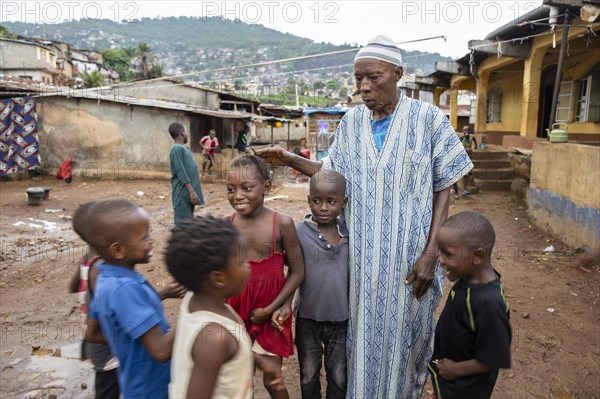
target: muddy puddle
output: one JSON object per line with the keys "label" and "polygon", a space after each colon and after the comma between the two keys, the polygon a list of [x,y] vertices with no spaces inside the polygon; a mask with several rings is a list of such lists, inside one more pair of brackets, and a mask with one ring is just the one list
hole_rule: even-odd
{"label": "muddy puddle", "polygon": [[80,342],[51,347],[33,347],[28,354],[25,349],[13,350],[9,360],[2,365],[2,389],[0,393],[1,397],[16,397],[29,399],[56,398],[90,399],[94,397],[94,371],[90,363],[80,361]]}

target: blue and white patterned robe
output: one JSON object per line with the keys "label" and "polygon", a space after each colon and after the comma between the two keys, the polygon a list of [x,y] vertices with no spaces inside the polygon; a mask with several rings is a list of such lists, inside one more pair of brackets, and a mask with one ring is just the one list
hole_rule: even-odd
{"label": "blue and white patterned robe", "polygon": [[371,130],[371,111],[363,105],[350,110],[343,118],[335,134],[335,140],[324,163],[323,168],[339,171],[347,180],[347,193],[349,201],[345,216],[350,236],[350,324],[348,342],[348,398],[420,398],[427,374],[426,367],[431,355],[435,326],[434,313],[441,296],[444,275],[438,264],[433,287],[418,301],[412,297],[412,285],[405,287],[404,282],[416,261],[422,254],[426,245],[432,218],[433,194],[449,187],[467,173],[473,166],[449,121],[438,108],[430,104],[411,99],[401,94],[383,148],[378,152]]}

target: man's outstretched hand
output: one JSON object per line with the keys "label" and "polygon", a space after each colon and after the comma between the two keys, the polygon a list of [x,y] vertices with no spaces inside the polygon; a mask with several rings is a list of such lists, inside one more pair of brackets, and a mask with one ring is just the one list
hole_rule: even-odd
{"label": "man's outstretched hand", "polygon": [[265,148],[258,151],[247,151],[247,153],[251,154],[253,153],[263,159],[268,163],[273,166],[289,166],[292,159],[293,154],[287,151],[279,146],[274,146],[276,147]]}

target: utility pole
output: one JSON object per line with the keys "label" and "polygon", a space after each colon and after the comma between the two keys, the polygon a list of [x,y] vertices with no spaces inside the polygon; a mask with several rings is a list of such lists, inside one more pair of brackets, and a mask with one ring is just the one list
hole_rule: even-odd
{"label": "utility pole", "polygon": [[551,129],[552,125],[555,121],[557,110],[559,93],[562,79],[563,75],[564,65],[568,44],[568,35],[572,18],[571,13],[567,10],[564,18],[562,39],[559,56],[554,88],[552,102],[549,124],[548,128]]}
{"label": "utility pole", "polygon": [[299,102],[298,89],[298,85],[296,82],[295,87],[296,104],[296,107],[299,107]]}

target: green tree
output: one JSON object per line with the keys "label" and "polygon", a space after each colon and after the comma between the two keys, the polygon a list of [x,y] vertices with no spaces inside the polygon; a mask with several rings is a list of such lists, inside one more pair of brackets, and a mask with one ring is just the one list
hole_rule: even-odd
{"label": "green tree", "polygon": [[348,91],[347,87],[342,87],[339,91],[339,96],[342,97],[347,97],[348,95]]}
{"label": "green tree", "polygon": [[132,79],[133,75],[131,68],[131,58],[124,49],[105,49],[101,51],[106,66],[111,69],[115,71],[119,74],[120,81],[127,81]]}
{"label": "green tree", "polygon": [[84,86],[87,88],[100,87],[104,85],[104,76],[98,71],[93,71],[89,74],[87,71],[83,73]]}
{"label": "green tree", "polygon": [[325,88],[325,83],[319,80],[320,81],[315,81],[313,84],[313,89],[318,90],[323,90],[321,89]]}
{"label": "green tree", "polygon": [[142,70],[142,74],[145,79],[149,77],[149,62],[153,60],[154,56],[152,52],[150,45],[144,42],[139,42],[136,51],[136,56],[140,58],[141,62],[140,65]]}
{"label": "green tree", "polygon": [[122,49],[128,56],[131,59],[135,57],[136,57],[137,51],[136,53],[136,48],[132,46],[127,46]]}
{"label": "green tree", "polygon": [[339,86],[337,81],[333,80],[329,80],[325,85],[325,88],[331,92],[336,91],[338,90]]}
{"label": "green tree", "polygon": [[241,91],[246,90],[246,86],[244,84],[242,80],[238,79],[237,78],[234,82],[234,90],[237,91]]}
{"label": "green tree", "polygon": [[148,77],[152,79],[162,77],[163,75],[164,65],[162,64],[153,64],[150,68]]}
{"label": "green tree", "polygon": [[4,26],[0,25],[0,38],[9,37],[9,32]]}

